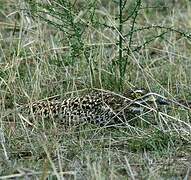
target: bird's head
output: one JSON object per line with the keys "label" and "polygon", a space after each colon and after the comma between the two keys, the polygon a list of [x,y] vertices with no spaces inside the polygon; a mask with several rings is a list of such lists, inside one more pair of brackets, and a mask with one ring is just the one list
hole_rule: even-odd
{"label": "bird's head", "polygon": [[123,95],[126,97],[126,101],[127,101],[129,105],[128,110],[136,114],[136,113],[140,113],[151,108],[152,107],[156,107],[158,105],[168,105],[169,103],[169,101],[165,98],[156,93],[152,93],[144,89],[136,89],[134,90],[128,91]]}

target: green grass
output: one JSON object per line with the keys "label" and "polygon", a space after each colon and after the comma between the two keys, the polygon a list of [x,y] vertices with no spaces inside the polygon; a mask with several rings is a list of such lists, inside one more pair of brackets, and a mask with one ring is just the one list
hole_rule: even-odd
{"label": "green grass", "polygon": [[[35,6],[30,6],[26,2],[5,0],[0,2],[0,113],[0,179],[11,177],[27,178],[26,176],[43,179],[47,178],[52,179],[64,177],[71,179],[175,179],[181,179],[190,177],[191,131],[190,112],[180,107],[166,107],[157,112],[150,112],[134,119],[129,125],[121,127],[100,127],[93,125],[82,125],[75,127],[66,127],[49,119],[44,122],[40,121],[35,123],[36,128],[31,128],[16,112],[12,115],[7,115],[9,111],[13,111],[18,105],[56,95],[64,97],[69,93],[68,97],[76,94],[70,93],[93,87],[111,90],[119,93],[119,80],[123,77],[123,89],[135,87],[143,87],[172,99],[184,99],[191,100],[191,80],[190,39],[188,35],[191,28],[190,14],[191,4],[188,0],[170,1],[142,1],[143,7],[158,7],[141,9],[137,17],[135,27],[155,25],[172,28],[172,30],[160,28],[138,31],[133,34],[131,48],[127,61],[126,73],[121,77],[120,71],[118,46],[117,41],[119,37],[117,20],[118,12],[116,3],[105,1],[76,1],[75,7],[62,16],[59,27],[51,24],[55,21],[47,22],[46,16],[41,17],[32,15],[27,17],[24,9],[31,10]],[[129,33],[132,19],[123,24],[123,35]],[[127,1],[128,10],[124,10],[124,14],[132,11],[135,5],[134,1]],[[122,47],[127,49],[129,42],[129,37],[123,42]],[[133,50],[154,38],[138,50]],[[69,24],[66,29],[62,29],[69,22],[77,22],[73,24]],[[104,25],[105,24],[114,26],[113,30]],[[55,15],[51,8],[49,15]],[[124,58],[128,51],[124,50]],[[168,30],[165,34],[160,34]]]}

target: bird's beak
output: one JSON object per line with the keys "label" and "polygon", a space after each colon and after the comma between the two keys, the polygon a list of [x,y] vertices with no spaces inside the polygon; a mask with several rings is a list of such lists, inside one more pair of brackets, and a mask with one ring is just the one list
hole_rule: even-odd
{"label": "bird's beak", "polygon": [[171,103],[167,100],[169,99],[165,99],[161,97],[157,97],[156,99],[156,103],[160,105],[169,105]]}

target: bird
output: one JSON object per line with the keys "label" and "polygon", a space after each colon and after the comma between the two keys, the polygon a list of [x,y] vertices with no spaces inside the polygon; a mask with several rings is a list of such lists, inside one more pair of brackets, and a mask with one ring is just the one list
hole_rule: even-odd
{"label": "bird", "polygon": [[151,93],[144,89],[126,90],[123,94],[118,94],[110,91],[104,90],[95,89],[83,95],[69,98],[61,99],[48,99],[40,101],[30,103],[21,108],[30,119],[53,119],[58,121],[59,123],[67,125],[77,124],[92,123],[97,125],[101,125],[121,123],[125,122],[133,115],[141,114],[143,112],[156,107],[159,105],[167,105],[169,104],[168,100],[154,93]]}

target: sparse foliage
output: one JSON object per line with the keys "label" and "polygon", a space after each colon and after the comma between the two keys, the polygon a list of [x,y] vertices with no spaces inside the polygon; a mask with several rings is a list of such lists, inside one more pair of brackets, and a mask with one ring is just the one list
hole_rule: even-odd
{"label": "sparse foliage", "polygon": [[61,124],[57,123],[53,118],[37,120],[31,125],[28,118],[16,111],[22,106],[41,99],[73,97],[83,94],[81,90],[93,87],[110,90],[119,94],[129,88],[136,87],[142,87],[176,101],[176,99],[191,100],[191,92],[190,30],[191,26],[190,19],[191,2],[187,0],[160,0],[156,1],[146,0],[56,0],[0,0],[0,133],[0,179],[21,178],[61,179],[61,177],[79,179],[128,179],[162,179],[173,178],[188,179],[190,175],[190,159],[191,139],[190,135],[191,123],[190,110],[173,106],[161,108],[156,107],[152,110],[132,118],[127,126],[117,127],[101,127],[90,124],[66,128]]}

